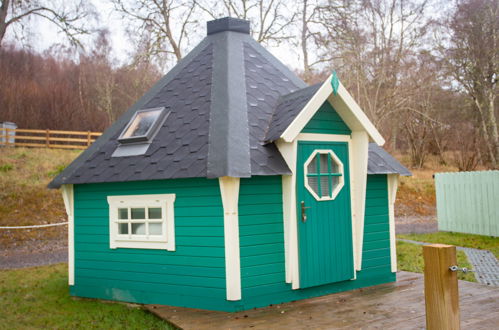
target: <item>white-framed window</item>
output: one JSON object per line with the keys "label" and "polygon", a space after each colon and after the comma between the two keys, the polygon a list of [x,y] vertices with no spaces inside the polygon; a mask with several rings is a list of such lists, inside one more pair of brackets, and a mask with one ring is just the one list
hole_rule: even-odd
{"label": "white-framed window", "polygon": [[317,201],[334,200],[344,185],[344,171],[343,164],[337,156],[332,150],[315,150],[306,161],[304,165],[304,175],[305,187],[313,196]]}
{"label": "white-framed window", "polygon": [[108,196],[109,212],[110,244],[110,249],[121,248],[165,249],[171,251],[175,251],[175,241],[174,208],[175,194],[151,194],[149,195],[140,195]]}

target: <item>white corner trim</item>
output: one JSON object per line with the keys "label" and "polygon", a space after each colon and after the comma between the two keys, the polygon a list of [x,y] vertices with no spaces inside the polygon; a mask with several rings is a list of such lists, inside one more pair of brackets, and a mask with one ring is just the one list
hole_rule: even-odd
{"label": "white corner trim", "polygon": [[368,156],[368,151],[369,137],[366,131],[354,131],[352,134],[350,172],[351,192],[352,196],[351,200],[352,202],[351,207],[352,211],[353,231],[355,234],[354,243],[355,241],[354,256],[354,260],[355,270],[360,271],[362,267],[362,257],[363,247],[364,225],[365,210],[366,196],[367,176]]}
{"label": "white corner trim", "polygon": [[224,232],[225,254],[226,278],[226,300],[233,301],[241,300],[241,278],[240,255],[239,227],[238,210],[238,203],[240,182],[240,178],[230,177],[220,177],[219,182],[224,212]]}
{"label": "white corner trim", "polygon": [[352,240],[352,249],[354,261],[353,264],[353,270],[354,278],[351,280],[356,280],[357,274],[357,261],[356,263],[357,257],[357,242],[356,225],[355,220],[353,216],[354,210],[354,203],[353,184],[354,180],[351,169],[353,162],[353,158],[352,143],[348,143],[348,149],[350,172],[350,183],[349,181],[350,186],[351,202],[351,218]]}
{"label": "white corner trim", "polygon": [[74,251],[74,190],[72,184],[64,184],[61,186],[61,190],[68,219],[68,285],[74,285],[75,281],[74,266],[75,268]]}
{"label": "white corner trim", "polygon": [[397,174],[388,174],[387,177],[388,192],[389,210],[389,223],[390,245],[391,269],[392,273],[397,271],[397,260],[396,247],[395,224],[394,207],[398,185],[399,175]]}
{"label": "white corner trim", "polygon": [[[146,194],[142,195],[130,195],[110,196],[106,197],[109,205],[109,245],[111,249],[122,248],[151,249],[161,249],[171,251],[175,251],[176,247],[175,242],[175,229],[174,202],[176,198],[176,194]],[[128,234],[122,235],[118,233],[117,223],[118,219],[118,207],[127,208],[135,207],[139,208],[156,207],[161,208],[163,215],[161,219],[142,220],[138,222],[162,222],[162,235],[132,235],[130,230]],[[123,221],[134,222],[129,219]]]}
{"label": "white corner trim", "polygon": [[299,134],[325,101],[328,100],[342,119],[352,131],[359,130],[365,130],[377,145],[383,145],[385,142],[381,135],[359,106],[345,88],[340,82],[337,95],[333,95],[331,83],[331,76],[329,76],[316,93],[305,106],[281,135],[282,139],[287,142],[292,142]]}
{"label": "white corner trim", "polygon": [[280,139],[276,143],[278,149],[285,160],[292,173],[291,175],[282,176],[283,212],[285,249],[285,259],[286,283],[292,283],[292,289],[299,289],[299,270],[298,249],[296,203],[296,170],[297,148],[297,142],[296,140],[291,143],[288,143]]}

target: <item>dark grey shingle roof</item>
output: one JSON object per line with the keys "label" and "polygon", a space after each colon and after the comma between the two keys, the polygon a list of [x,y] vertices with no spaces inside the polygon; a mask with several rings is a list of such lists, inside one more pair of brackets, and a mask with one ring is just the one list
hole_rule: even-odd
{"label": "dark grey shingle roof", "polygon": [[[190,53],[149,91],[62,173],[48,185],[53,189],[65,183],[86,183],[147,180],[198,177],[218,177],[223,176],[246,177],[257,175],[287,174],[291,172],[274,144],[264,144],[265,131],[279,96],[306,87],[305,83],[249,36],[246,29],[238,29],[211,33]],[[117,138],[135,112],[149,107],[162,107],[171,112],[144,155],[123,157],[110,157],[118,145]],[[231,27],[238,25],[229,21]]]}
{"label": "dark grey shingle roof", "polygon": [[[272,175],[289,174],[290,170],[272,141],[277,139],[316,92],[321,85],[308,86],[260,45],[250,37],[246,29],[230,20],[225,31],[214,30],[192,51],[107,130],[99,139],[48,185],[52,189],[66,183],[89,183],[150,180],[178,178],[231,176],[236,177],[249,177],[253,175]],[[164,107],[170,114],[158,132],[145,154],[139,156],[111,157],[118,145],[117,138],[138,109]],[[397,173],[411,175],[408,171],[382,149],[370,146],[369,159],[369,174]]]}
{"label": "dark grey shingle roof", "polygon": [[381,147],[374,143],[369,143],[368,169],[368,174],[399,174],[403,176],[411,176],[412,174],[408,169],[401,164],[387,152]]}
{"label": "dark grey shingle roof", "polygon": [[275,109],[266,134],[265,141],[272,142],[278,139],[299,113],[318,90],[322,84],[322,83],[307,87],[291,93],[281,96]]}

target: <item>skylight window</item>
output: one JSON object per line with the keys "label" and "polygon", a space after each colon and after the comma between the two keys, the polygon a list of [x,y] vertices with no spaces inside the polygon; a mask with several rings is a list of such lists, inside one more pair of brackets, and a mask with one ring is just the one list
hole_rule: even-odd
{"label": "skylight window", "polygon": [[124,143],[147,141],[151,140],[156,131],[158,127],[164,120],[167,114],[165,113],[164,106],[160,108],[153,108],[141,110],[137,111],[128,124],[125,128],[118,140],[119,142]]}

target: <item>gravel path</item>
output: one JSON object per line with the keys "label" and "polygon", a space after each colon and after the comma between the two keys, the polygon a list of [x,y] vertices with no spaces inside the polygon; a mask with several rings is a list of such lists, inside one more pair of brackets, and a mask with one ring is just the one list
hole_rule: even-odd
{"label": "gravel path", "polygon": [[5,255],[0,255],[0,269],[7,269],[22,268],[40,266],[54,264],[58,263],[67,262],[68,258],[67,249],[63,249],[61,250],[57,250],[41,252],[33,252],[29,253],[25,252],[10,252]]}
{"label": "gravel path", "polygon": [[430,233],[438,231],[438,224],[435,216],[404,216],[402,217],[396,217],[395,221],[396,225],[396,234],[408,234],[415,233],[419,234],[426,233]]}

